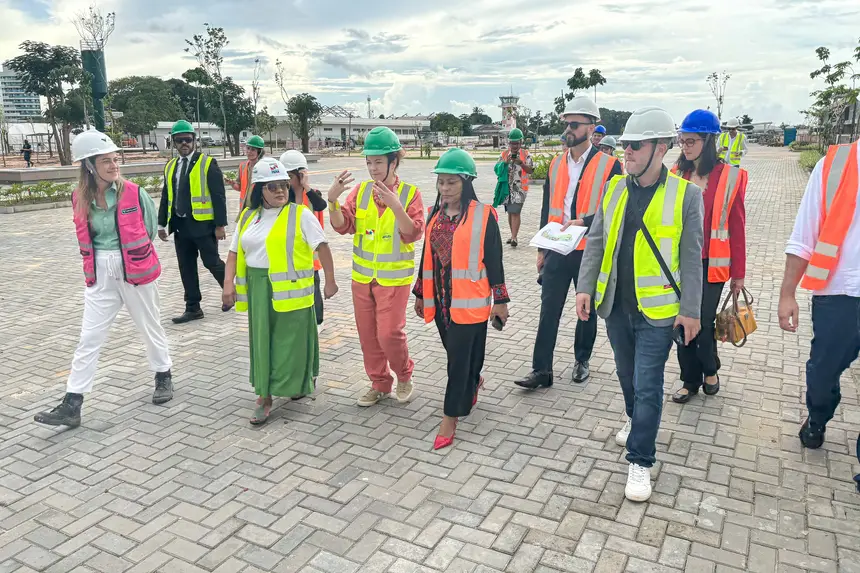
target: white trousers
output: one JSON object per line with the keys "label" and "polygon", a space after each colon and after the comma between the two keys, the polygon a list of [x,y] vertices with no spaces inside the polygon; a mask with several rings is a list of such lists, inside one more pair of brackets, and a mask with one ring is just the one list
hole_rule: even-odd
{"label": "white trousers", "polygon": [[139,286],[134,286],[124,281],[121,255],[119,251],[96,252],[96,284],[85,289],[83,318],[80,340],[75,352],[67,384],[67,393],[90,393],[94,382],[100,350],[120,309],[125,306],[145,342],[150,368],[155,372],[165,372],[171,368],[172,364],[169,354],[168,341],[164,330],[160,323],[159,292],[155,282]]}

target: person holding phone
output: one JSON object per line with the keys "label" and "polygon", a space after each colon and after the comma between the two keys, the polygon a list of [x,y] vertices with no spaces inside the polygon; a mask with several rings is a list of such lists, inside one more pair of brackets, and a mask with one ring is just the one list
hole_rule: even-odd
{"label": "person holding phone", "polygon": [[239,213],[247,206],[246,202],[246,198],[251,186],[251,176],[253,168],[257,161],[265,155],[265,143],[261,136],[253,135],[245,141],[245,151],[247,160],[240,163],[238,169],[238,180],[224,179],[235,191],[239,192]]}
{"label": "person holding phone", "polygon": [[626,176],[614,176],[608,184],[590,230],[577,285],[576,308],[580,320],[587,320],[591,313],[593,298],[597,314],[604,318],[624,398],[628,420],[616,436],[616,443],[626,446],[629,465],[625,496],[632,501],[647,501],[651,494],[650,470],[656,460],[656,442],[662,412],[664,371],[673,341],[677,336],[688,346],[699,333],[702,291],[703,202],[701,189],[663,167],[663,159],[677,137],[674,119],[658,106],[638,109],[630,116],[620,140],[625,152]]}
{"label": "person holding phone", "polygon": [[716,139],[720,134],[720,120],[712,111],[699,109],[686,116],[679,129],[680,155],[672,171],[704,190],[704,226],[702,259],[703,269],[703,290],[701,314],[701,333],[688,345],[678,345],[677,352],[683,386],[674,393],[672,400],[677,403],[685,403],[702,388],[706,395],[716,395],[720,389],[719,370],[720,366],[715,335],[715,319],[725,283],[730,279],[730,290],[737,296],[744,287],[746,247],[745,236],[745,197],[748,175],[744,169],[728,165],[717,157]]}
{"label": "person holding phone", "polygon": [[484,382],[480,372],[484,362],[488,320],[500,329],[507,320],[509,298],[505,284],[501,237],[495,209],[478,202],[472,183],[477,176],[476,163],[467,151],[457,148],[447,151],[441,156],[433,172],[437,175],[437,197],[428,219],[423,250],[422,262],[414,288],[416,314],[428,323],[434,320],[447,353],[447,370],[448,380],[444,401],[443,420],[434,444],[436,450],[450,446],[453,442],[458,418],[468,415],[477,401],[478,390]]}
{"label": "person holding phone", "polygon": [[314,308],[314,252],[318,253],[325,275],[325,297],[330,298],[338,292],[331,252],[322,229],[311,211],[303,205],[289,202],[289,175],[283,164],[273,158],[266,157],[257,162],[252,172],[252,188],[248,206],[240,215],[238,228],[233,236],[227,263],[222,301],[225,306],[235,305],[237,312],[247,312],[250,350],[250,381],[258,398],[250,423],[261,426],[268,420],[273,404],[273,397],[297,397],[312,394],[319,371],[319,347]]}
{"label": "person holding phone", "polygon": [[370,179],[355,185],[342,206],[338,200],[355,179],[347,170],[336,176],[328,193],[330,223],[337,233],[354,235],[353,245],[352,288],[355,318],[366,372],[372,383],[371,388],[356,401],[362,408],[371,406],[390,395],[393,384],[392,370],[397,379],[395,399],[404,404],[411,399],[414,389],[412,378],[414,363],[409,355],[405,327],[410,288],[415,269],[414,244],[424,232],[424,209],[419,189],[399,179],[397,170],[405,153],[395,133],[387,127],[376,127],[367,134],[363,148]]}

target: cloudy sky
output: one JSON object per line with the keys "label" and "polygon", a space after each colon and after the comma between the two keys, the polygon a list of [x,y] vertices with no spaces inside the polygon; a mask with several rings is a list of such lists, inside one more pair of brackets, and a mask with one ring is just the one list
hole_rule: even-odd
{"label": "cloudy sky", "polygon": [[[117,28],[106,49],[109,78],[133,75],[176,77],[195,63],[184,51],[185,39],[204,30],[204,22],[224,28],[230,40],[224,71],[249,89],[255,57],[263,62],[263,97],[271,112],[282,114],[283,104],[273,80],[275,59],[284,62],[289,93],[311,92],[325,105],[350,106],[364,115],[369,95],[374,115],[450,111],[458,115],[480,105],[497,120],[500,116],[498,96],[513,91],[529,109],[547,112],[576,67],[600,69],[609,82],[598,90],[599,105],[629,111],[643,105],[663,105],[679,120],[692,109],[714,105],[705,78],[712,70],[730,72],[724,116],[747,114],[758,120],[797,122],[810,101],[807,93],[822,86],[808,76],[817,66],[814,49],[826,44],[837,61],[849,58],[860,36],[860,3],[837,0],[747,0],[743,2],[684,0],[562,0],[554,2],[515,0],[438,0],[418,2],[399,0],[256,0],[249,2],[218,0],[194,3],[159,0],[98,0],[101,10],[117,12]],[[19,54],[17,46],[26,39],[77,46],[78,37],[70,19],[90,5],[90,0],[0,0],[0,62]]]}

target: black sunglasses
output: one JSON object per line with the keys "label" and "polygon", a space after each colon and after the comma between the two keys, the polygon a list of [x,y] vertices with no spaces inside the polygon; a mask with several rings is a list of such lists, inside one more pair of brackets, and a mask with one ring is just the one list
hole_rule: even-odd
{"label": "black sunglasses", "polygon": [[628,147],[634,151],[638,151],[644,146],[645,142],[641,141],[629,141],[622,143],[623,149],[627,149]]}
{"label": "black sunglasses", "polygon": [[592,125],[594,124],[593,120],[592,122],[585,122],[572,121],[568,122],[565,122],[567,125],[571,130],[575,130],[581,126],[586,125]]}
{"label": "black sunglasses", "polygon": [[174,140],[175,143],[184,144],[188,144],[193,142],[194,141],[193,137],[175,137]]}
{"label": "black sunglasses", "polygon": [[289,183],[285,181],[279,181],[277,182],[270,182],[266,184],[266,188],[271,192],[275,192],[279,190],[284,191],[289,189]]}

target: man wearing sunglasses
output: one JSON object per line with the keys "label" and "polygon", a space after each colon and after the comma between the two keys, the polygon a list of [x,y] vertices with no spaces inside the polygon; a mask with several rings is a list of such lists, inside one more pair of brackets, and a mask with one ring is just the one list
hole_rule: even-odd
{"label": "man wearing sunglasses", "polygon": [[624,148],[627,176],[614,177],[608,184],[590,231],[577,287],[576,308],[580,320],[590,319],[595,301],[597,314],[606,321],[607,332],[614,354],[628,419],[616,436],[616,443],[627,448],[628,474],[625,496],[632,501],[646,501],[651,496],[650,469],[654,465],[663,398],[664,370],[673,341],[688,345],[699,333],[702,290],[703,194],[701,189],[667,170],[662,161],[677,135],[673,118],[665,111],[655,106],[636,110],[628,121],[620,140]]}
{"label": "man wearing sunglasses", "polygon": [[172,142],[180,156],[170,160],[165,167],[163,188],[158,218],[159,236],[164,242],[172,232],[184,291],[186,308],[183,314],[172,319],[174,323],[179,324],[203,318],[197,263],[198,254],[203,263],[223,289],[225,265],[218,252],[218,241],[226,239],[227,211],[223,176],[216,160],[195,150],[195,131],[189,122],[182,120],[175,123],[171,130]]}
{"label": "man wearing sunglasses", "polygon": [[[587,96],[573,98],[560,117],[566,125],[564,133],[565,151],[554,158],[543,186],[543,203],[541,215],[541,228],[550,222],[556,222],[567,227],[572,225],[589,227],[596,211],[605,185],[610,177],[621,174],[620,162],[614,157],[601,153],[591,142],[600,114],[597,105]],[[584,240],[567,256],[551,251],[539,251],[537,261],[541,291],[541,312],[533,354],[532,372],[525,378],[514,383],[529,390],[553,385],[553,357],[562,312],[571,284],[577,282],[586,241]],[[584,383],[590,375],[589,362],[597,333],[597,316],[577,322],[574,340],[575,365],[573,371],[573,382]]]}

